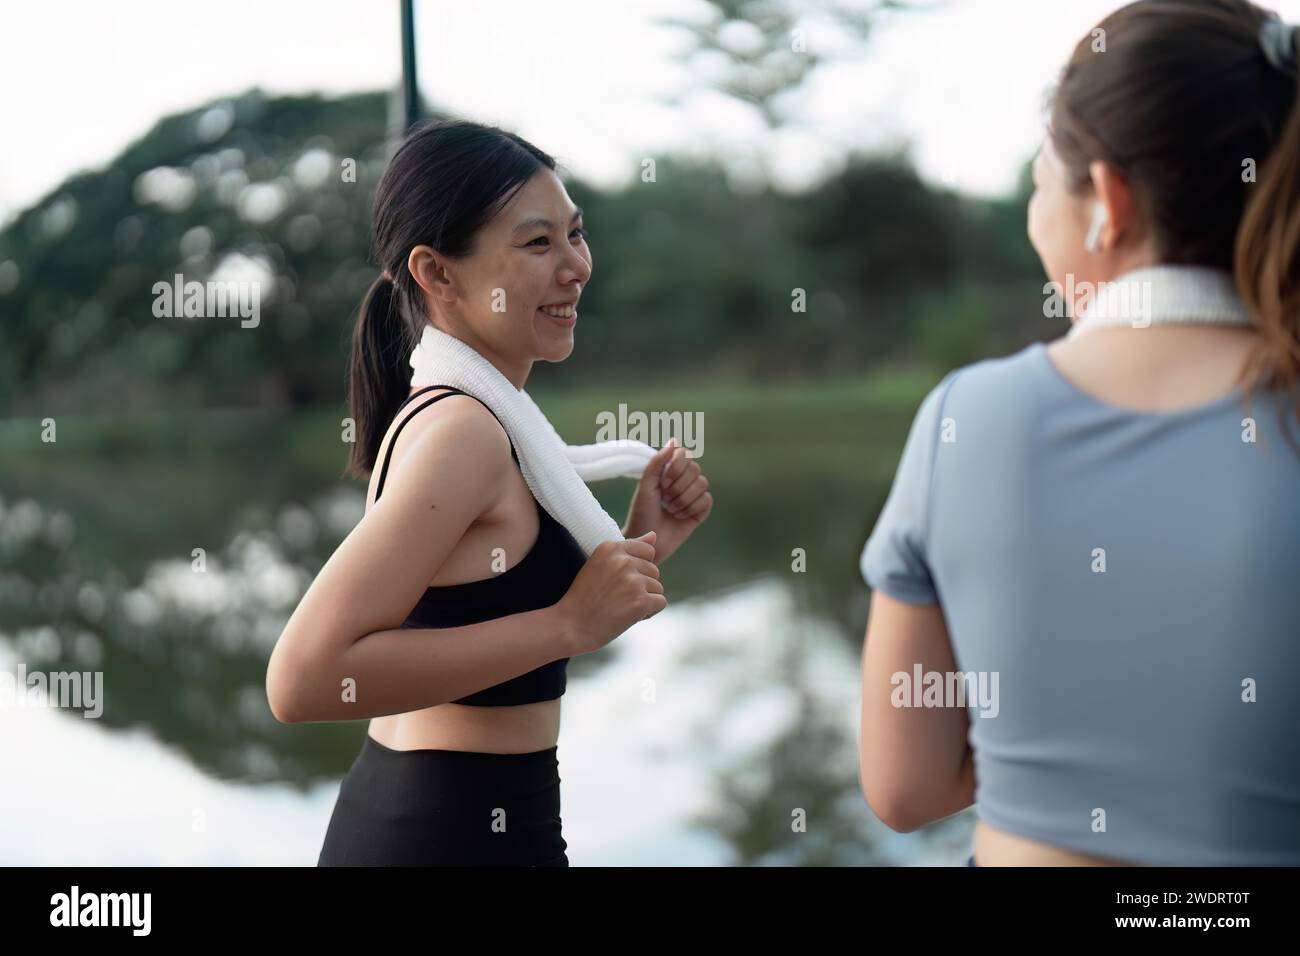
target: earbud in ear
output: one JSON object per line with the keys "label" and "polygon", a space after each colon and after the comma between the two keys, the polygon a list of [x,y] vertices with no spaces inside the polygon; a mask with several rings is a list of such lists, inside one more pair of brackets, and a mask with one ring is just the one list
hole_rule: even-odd
{"label": "earbud in ear", "polygon": [[1085,248],[1090,252],[1099,252],[1101,232],[1109,222],[1108,211],[1102,203],[1098,202],[1094,204],[1092,221],[1085,240]]}

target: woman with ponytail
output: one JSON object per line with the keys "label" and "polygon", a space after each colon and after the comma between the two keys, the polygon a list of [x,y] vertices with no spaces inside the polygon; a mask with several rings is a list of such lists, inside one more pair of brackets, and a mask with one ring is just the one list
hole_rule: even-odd
{"label": "woman with ponytail", "polygon": [[1028,214],[1028,233],[1049,277],[1047,315],[1063,290],[1073,325],[1066,337],[952,371],[925,399],[914,421],[893,488],[862,553],[861,572],[874,590],[863,660],[860,771],[864,796],[887,825],[908,831],[975,805],[974,865],[1298,865],[1300,858],[1300,446],[1300,101],[1295,28],[1247,0],[1142,0],[1115,11],[1079,42],[1056,87]]}
{"label": "woman with ponytail", "polygon": [[[666,605],[658,568],[708,515],[713,501],[698,465],[671,443],[659,451],[632,441],[567,448],[523,389],[534,361],[562,362],[573,350],[578,301],[593,269],[581,212],[568,197],[551,157],[516,135],[478,123],[428,123],[405,136],[376,188],[372,241],[381,272],[364,300],[353,335],[349,399],[356,431],[348,471],[370,481],[365,516],[324,566],[286,625],[268,666],[267,693],[274,714],[283,722],[370,720],[360,753],[343,782],[318,861],[319,865],[569,865],[561,826],[557,745],[568,658],[595,651]],[[626,523],[621,528],[606,515],[582,482],[612,475],[640,476]]]}

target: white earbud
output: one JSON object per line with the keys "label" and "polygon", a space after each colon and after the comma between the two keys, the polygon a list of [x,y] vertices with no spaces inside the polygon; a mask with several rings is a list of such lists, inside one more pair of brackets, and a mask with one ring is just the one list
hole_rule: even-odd
{"label": "white earbud", "polygon": [[1085,248],[1090,252],[1099,252],[1101,232],[1109,222],[1108,211],[1102,203],[1098,202],[1094,204],[1092,221],[1085,240]]}

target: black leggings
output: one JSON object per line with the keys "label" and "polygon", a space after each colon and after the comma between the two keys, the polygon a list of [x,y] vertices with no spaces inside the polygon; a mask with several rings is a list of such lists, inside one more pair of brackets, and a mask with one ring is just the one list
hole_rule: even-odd
{"label": "black leggings", "polygon": [[400,751],[383,746],[367,734],[360,752],[343,781],[318,860],[318,866],[465,866],[568,866],[567,845],[561,833],[559,776],[556,747],[524,754],[500,754],[428,749]]}

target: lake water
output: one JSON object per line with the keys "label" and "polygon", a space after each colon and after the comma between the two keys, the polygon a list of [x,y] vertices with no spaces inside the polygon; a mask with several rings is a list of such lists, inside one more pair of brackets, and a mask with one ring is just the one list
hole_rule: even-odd
{"label": "lake water", "polygon": [[[239,864],[314,865],[341,777],[360,746],[367,722],[282,726],[268,711],[263,680],[269,651],[312,576],[362,514],[362,487],[337,477],[343,458],[330,442],[331,415],[215,413],[185,427],[169,419],[69,421],[54,448],[0,434],[0,673],[80,671],[103,673],[102,717],[46,706],[0,706],[0,749],[8,772],[0,796],[0,863],[15,865]],[[662,571],[670,606],[597,653],[571,660],[559,747],[565,836],[572,865],[958,865],[965,859],[972,823],[970,811],[917,833],[897,835],[875,820],[858,789],[856,747],[861,644],[869,595],[855,568],[858,553],[886,493],[915,399],[813,402],[777,397],[762,414],[736,397],[700,398],[709,425],[702,463],[717,501],[713,516]],[[594,487],[611,513],[621,518],[633,485],[612,481]],[[592,410],[574,400],[553,414],[566,437],[580,431]]]}

